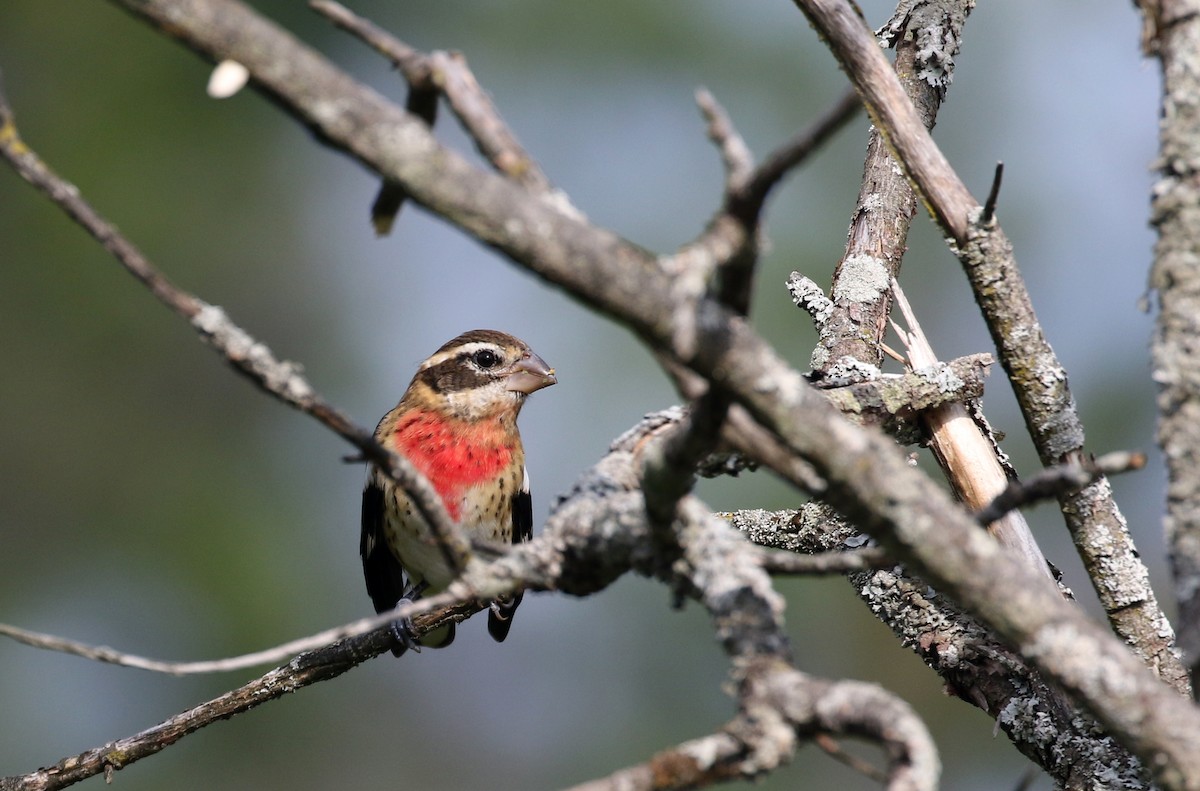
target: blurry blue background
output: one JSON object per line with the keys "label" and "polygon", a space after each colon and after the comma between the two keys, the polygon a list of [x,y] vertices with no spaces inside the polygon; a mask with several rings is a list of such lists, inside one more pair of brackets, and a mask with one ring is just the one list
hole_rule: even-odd
{"label": "blurry blue background", "polygon": [[[164,658],[211,658],[257,649],[370,613],[356,553],[361,468],[338,461],[348,447],[310,419],[282,408],[231,372],[58,210],[4,169],[0,194],[0,621]],[[7,0],[0,9],[0,65],[25,138],[180,285],[219,305],[281,356],[299,361],[322,394],[368,426],[395,403],[418,361],[460,330],[493,326],[521,336],[560,371],[560,385],[533,397],[522,418],[538,518],[623,428],[676,399],[663,376],[631,336],[410,205],[390,238],[375,240],[367,219],[377,182],[249,91],[219,103],[203,94],[210,66],[109,4]],[[122,788],[553,788],[589,779],[721,726],[732,710],[720,687],[727,666],[698,607],[672,612],[665,588],[629,577],[589,600],[528,596],[509,642],[495,646],[473,621],[450,650],[379,661],[204,731],[118,774]],[[359,1],[353,7],[421,49],[460,49],[526,146],[589,218],[659,252],[694,238],[720,201],[721,171],[691,97],[704,84],[723,102],[759,157],[821,113],[844,88],[843,76],[792,3],[703,0],[604,3]],[[966,51],[934,134],[976,196],[985,194],[997,159],[1007,164],[999,215],[1015,246],[1048,336],[1068,367],[1094,451],[1154,447],[1147,349],[1152,319],[1139,310],[1153,239],[1145,223],[1156,129],[1157,68],[1138,53],[1139,22],[1132,6],[1023,1],[982,5],[967,24]],[[169,679],[0,642],[0,775],[20,773],[155,724],[254,675]],[[935,732],[949,789],[1013,788],[1027,765],[983,713],[942,695],[938,680],[868,615],[843,580],[781,581],[800,667],[815,674],[876,680],[913,702]],[[861,118],[790,180],[769,208],[770,251],[762,263],[753,321],[802,370],[815,336],[782,285],[793,268],[826,285],[841,250],[861,171],[867,126]],[[957,265],[925,218],[918,219],[901,280],[943,358],[992,349]],[[254,4],[378,89],[402,101],[405,88],[384,62],[292,0]],[[1157,463],[1115,486],[1162,596],[1168,597],[1159,522],[1164,477]],[[877,787],[808,747],[761,788]],[[763,473],[701,486],[713,508],[788,507],[799,498]],[[1036,465],[1003,377],[993,374],[985,406],[1022,471]],[[1059,517],[1047,506],[1033,514],[1040,540],[1086,605],[1096,609]],[[471,150],[445,111],[437,132],[450,146]],[[868,21],[882,25],[891,7],[867,2]]]}

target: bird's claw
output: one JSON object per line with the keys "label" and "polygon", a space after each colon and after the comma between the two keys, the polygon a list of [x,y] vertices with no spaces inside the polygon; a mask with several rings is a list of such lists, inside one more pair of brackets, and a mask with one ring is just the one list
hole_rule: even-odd
{"label": "bird's claw", "polygon": [[[421,649],[411,618],[402,616],[391,623],[390,630],[395,642],[392,652],[394,656],[400,657],[410,649],[419,654]],[[428,584],[423,581],[421,584],[412,588],[397,602],[397,606],[415,602]]]}
{"label": "bird's claw", "polygon": [[419,654],[421,649],[410,618],[405,617],[393,621],[390,625],[390,630],[395,642],[392,652],[394,656],[400,657],[410,649]]}

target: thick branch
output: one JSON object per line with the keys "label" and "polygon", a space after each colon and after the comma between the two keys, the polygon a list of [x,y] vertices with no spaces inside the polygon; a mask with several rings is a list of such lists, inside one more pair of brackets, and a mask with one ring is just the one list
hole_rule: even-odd
{"label": "thick branch", "polygon": [[[862,181],[850,226],[845,253],[834,272],[830,312],[820,327],[820,338],[813,355],[813,369],[823,375],[835,366],[844,367],[852,361],[878,366],[883,362],[882,347],[891,301],[891,291],[886,285],[899,276],[910,224],[918,206],[916,196],[890,154],[877,127],[871,127]],[[952,61],[971,2],[945,4],[953,10],[944,10],[941,3],[915,3],[891,22],[890,34],[896,52],[895,73],[926,128],[932,128],[952,74]],[[936,53],[948,60],[943,72],[935,77],[932,65],[927,61]],[[939,46],[929,46],[918,37],[933,30],[940,34]]]}
{"label": "thick branch", "polygon": [[[945,680],[947,691],[991,716],[1017,748],[1065,788],[1074,791],[1093,791],[1102,777],[1105,787],[1147,789],[1153,786],[1144,767],[1095,722],[1062,705],[1061,695],[977,620],[894,563],[881,568],[851,575],[853,588],[875,616],[888,625],[902,642]],[[757,544],[784,550],[792,557],[823,558],[859,550],[865,537],[822,503],[813,501],[798,509],[775,512],[745,511],[724,515]]]}
{"label": "thick branch", "polygon": [[1142,0],[1138,3],[1145,15],[1145,49],[1161,58],[1163,89],[1160,131],[1159,177],[1152,190],[1152,222],[1159,233],[1150,281],[1158,297],[1159,309],[1153,343],[1154,380],[1160,385],[1158,439],[1168,474],[1165,524],[1180,611],[1180,641],[1195,684],[1200,675],[1200,372],[1200,272],[1195,265],[1200,251],[1200,107],[1200,3],[1195,0]]}

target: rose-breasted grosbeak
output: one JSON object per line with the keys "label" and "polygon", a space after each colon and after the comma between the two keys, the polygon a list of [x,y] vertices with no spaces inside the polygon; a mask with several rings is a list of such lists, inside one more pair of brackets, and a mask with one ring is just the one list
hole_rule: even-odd
{"label": "rose-breasted grosbeak", "polygon": [[[422,363],[398,405],[383,417],[374,434],[382,446],[407,458],[433,485],[448,513],[468,536],[507,543],[524,542],[532,537],[532,504],[516,420],[527,395],[557,382],[553,370],[520,339],[493,330],[474,330],[455,337]],[[371,464],[363,497],[360,549],[367,589],[377,613],[393,609],[402,598],[415,599],[425,592],[441,592],[454,578],[428,527],[402,489]],[[491,604],[487,629],[496,642],[506,639],[521,593]],[[442,648],[454,639],[453,623],[424,636],[419,645]],[[398,656],[415,645],[407,624],[400,622],[395,627],[400,645],[392,651]]]}

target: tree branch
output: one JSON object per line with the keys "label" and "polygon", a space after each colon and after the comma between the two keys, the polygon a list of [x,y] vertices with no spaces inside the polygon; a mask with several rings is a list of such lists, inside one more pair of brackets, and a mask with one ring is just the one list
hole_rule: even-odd
{"label": "tree branch", "polygon": [[[886,284],[899,277],[909,229],[918,201],[903,172],[898,169],[876,125],[871,127],[862,180],[849,230],[845,252],[834,272],[829,307],[818,328],[820,337],[811,362],[818,375],[836,378],[856,365],[879,367],[883,361],[882,346],[891,304],[891,291]],[[952,75],[953,61],[971,3],[904,3],[887,28],[888,39],[896,51],[895,74],[925,128],[932,128]],[[928,60],[937,51],[948,60],[943,72],[935,79]],[[935,33],[948,45],[930,46],[918,37]]]}
{"label": "tree branch", "polygon": [[[315,683],[333,678],[390,649],[395,639],[389,628],[381,627],[371,632],[348,638],[296,657],[288,663],[240,687],[190,709],[138,733],[60,760],[55,764],[27,774],[0,778],[0,791],[51,791],[69,786],[102,773],[110,783],[113,772],[159,752],[186,736],[216,722],[250,710],[262,704]],[[449,619],[440,613],[437,618],[415,619],[414,624],[422,633]]]}
{"label": "tree branch", "polygon": [[[435,119],[438,95],[444,95],[451,109],[480,152],[496,170],[534,190],[550,192],[551,184],[537,163],[522,147],[474,76],[461,53],[435,52],[427,56],[333,0],[310,0],[309,6],[339,27],[359,38],[393,63],[410,85],[406,109],[432,127]],[[378,235],[387,235],[406,196],[401,185],[386,179],[372,207],[372,220]],[[565,202],[565,196],[557,195],[557,199]]]}
{"label": "tree branch", "polygon": [[1022,481],[1014,480],[984,508],[977,512],[976,517],[981,524],[986,524],[1000,518],[1009,511],[1027,506],[1041,500],[1058,498],[1067,492],[1083,488],[1102,476],[1108,476],[1139,469],[1145,466],[1146,458],[1142,453],[1117,451],[1100,457],[1043,469]]}
{"label": "tree branch", "polygon": [[1158,439],[1168,474],[1165,526],[1179,609],[1180,641],[1195,685],[1200,678],[1200,513],[1196,506],[1200,482],[1200,354],[1200,281],[1195,264],[1200,244],[1200,221],[1194,208],[1200,204],[1200,154],[1195,147],[1200,135],[1200,118],[1195,111],[1196,96],[1200,93],[1200,4],[1194,0],[1134,0],[1144,13],[1143,50],[1159,58],[1163,79],[1157,180],[1152,188],[1151,221],[1158,234],[1150,280],[1159,304],[1152,347],[1154,381],[1158,383]]}
{"label": "tree branch", "polygon": [[[938,149],[852,3],[842,0],[796,0],[796,4],[821,34],[855,86],[895,158],[914,185],[940,227],[955,241],[956,252],[968,277],[1043,464],[1047,467],[1082,453],[1084,435],[1064,369],[1043,334],[1009,242],[998,224],[980,225],[980,206]],[[1101,480],[1077,493],[1065,496],[1059,501],[1078,550],[1114,631],[1162,678],[1186,696],[1190,690],[1187,674],[1174,651],[1174,633],[1149,584],[1149,574],[1140,559],[1106,480]]]}
{"label": "tree branch", "polygon": [[[1090,791],[1100,782],[1106,787],[1151,788],[1152,783],[1144,767],[1098,724],[1063,705],[1061,694],[976,619],[894,563],[875,570],[851,574],[852,587],[874,615],[891,628],[903,645],[913,651],[944,680],[947,691],[992,717],[1016,747],[1067,790]],[[723,515],[755,543],[793,553],[812,553],[812,557],[823,557],[861,548],[866,536],[816,500],[797,509],[776,512],[744,511]]]}
{"label": "tree branch", "polygon": [[[96,646],[52,635],[35,632],[6,624],[0,624],[0,634],[28,646],[77,656],[95,661],[126,667],[179,676],[227,672],[281,662],[306,651],[317,650],[338,641],[357,637],[381,629],[399,618],[412,617],[415,636],[420,636],[448,620],[458,621],[482,609],[484,605],[474,602],[458,602],[439,596],[405,603],[391,611],[358,620],[305,637],[247,654],[213,660],[171,661],[158,660],[121,651],[105,646]],[[447,605],[455,608],[453,612],[431,612]],[[447,616],[461,614],[461,619]]]}

